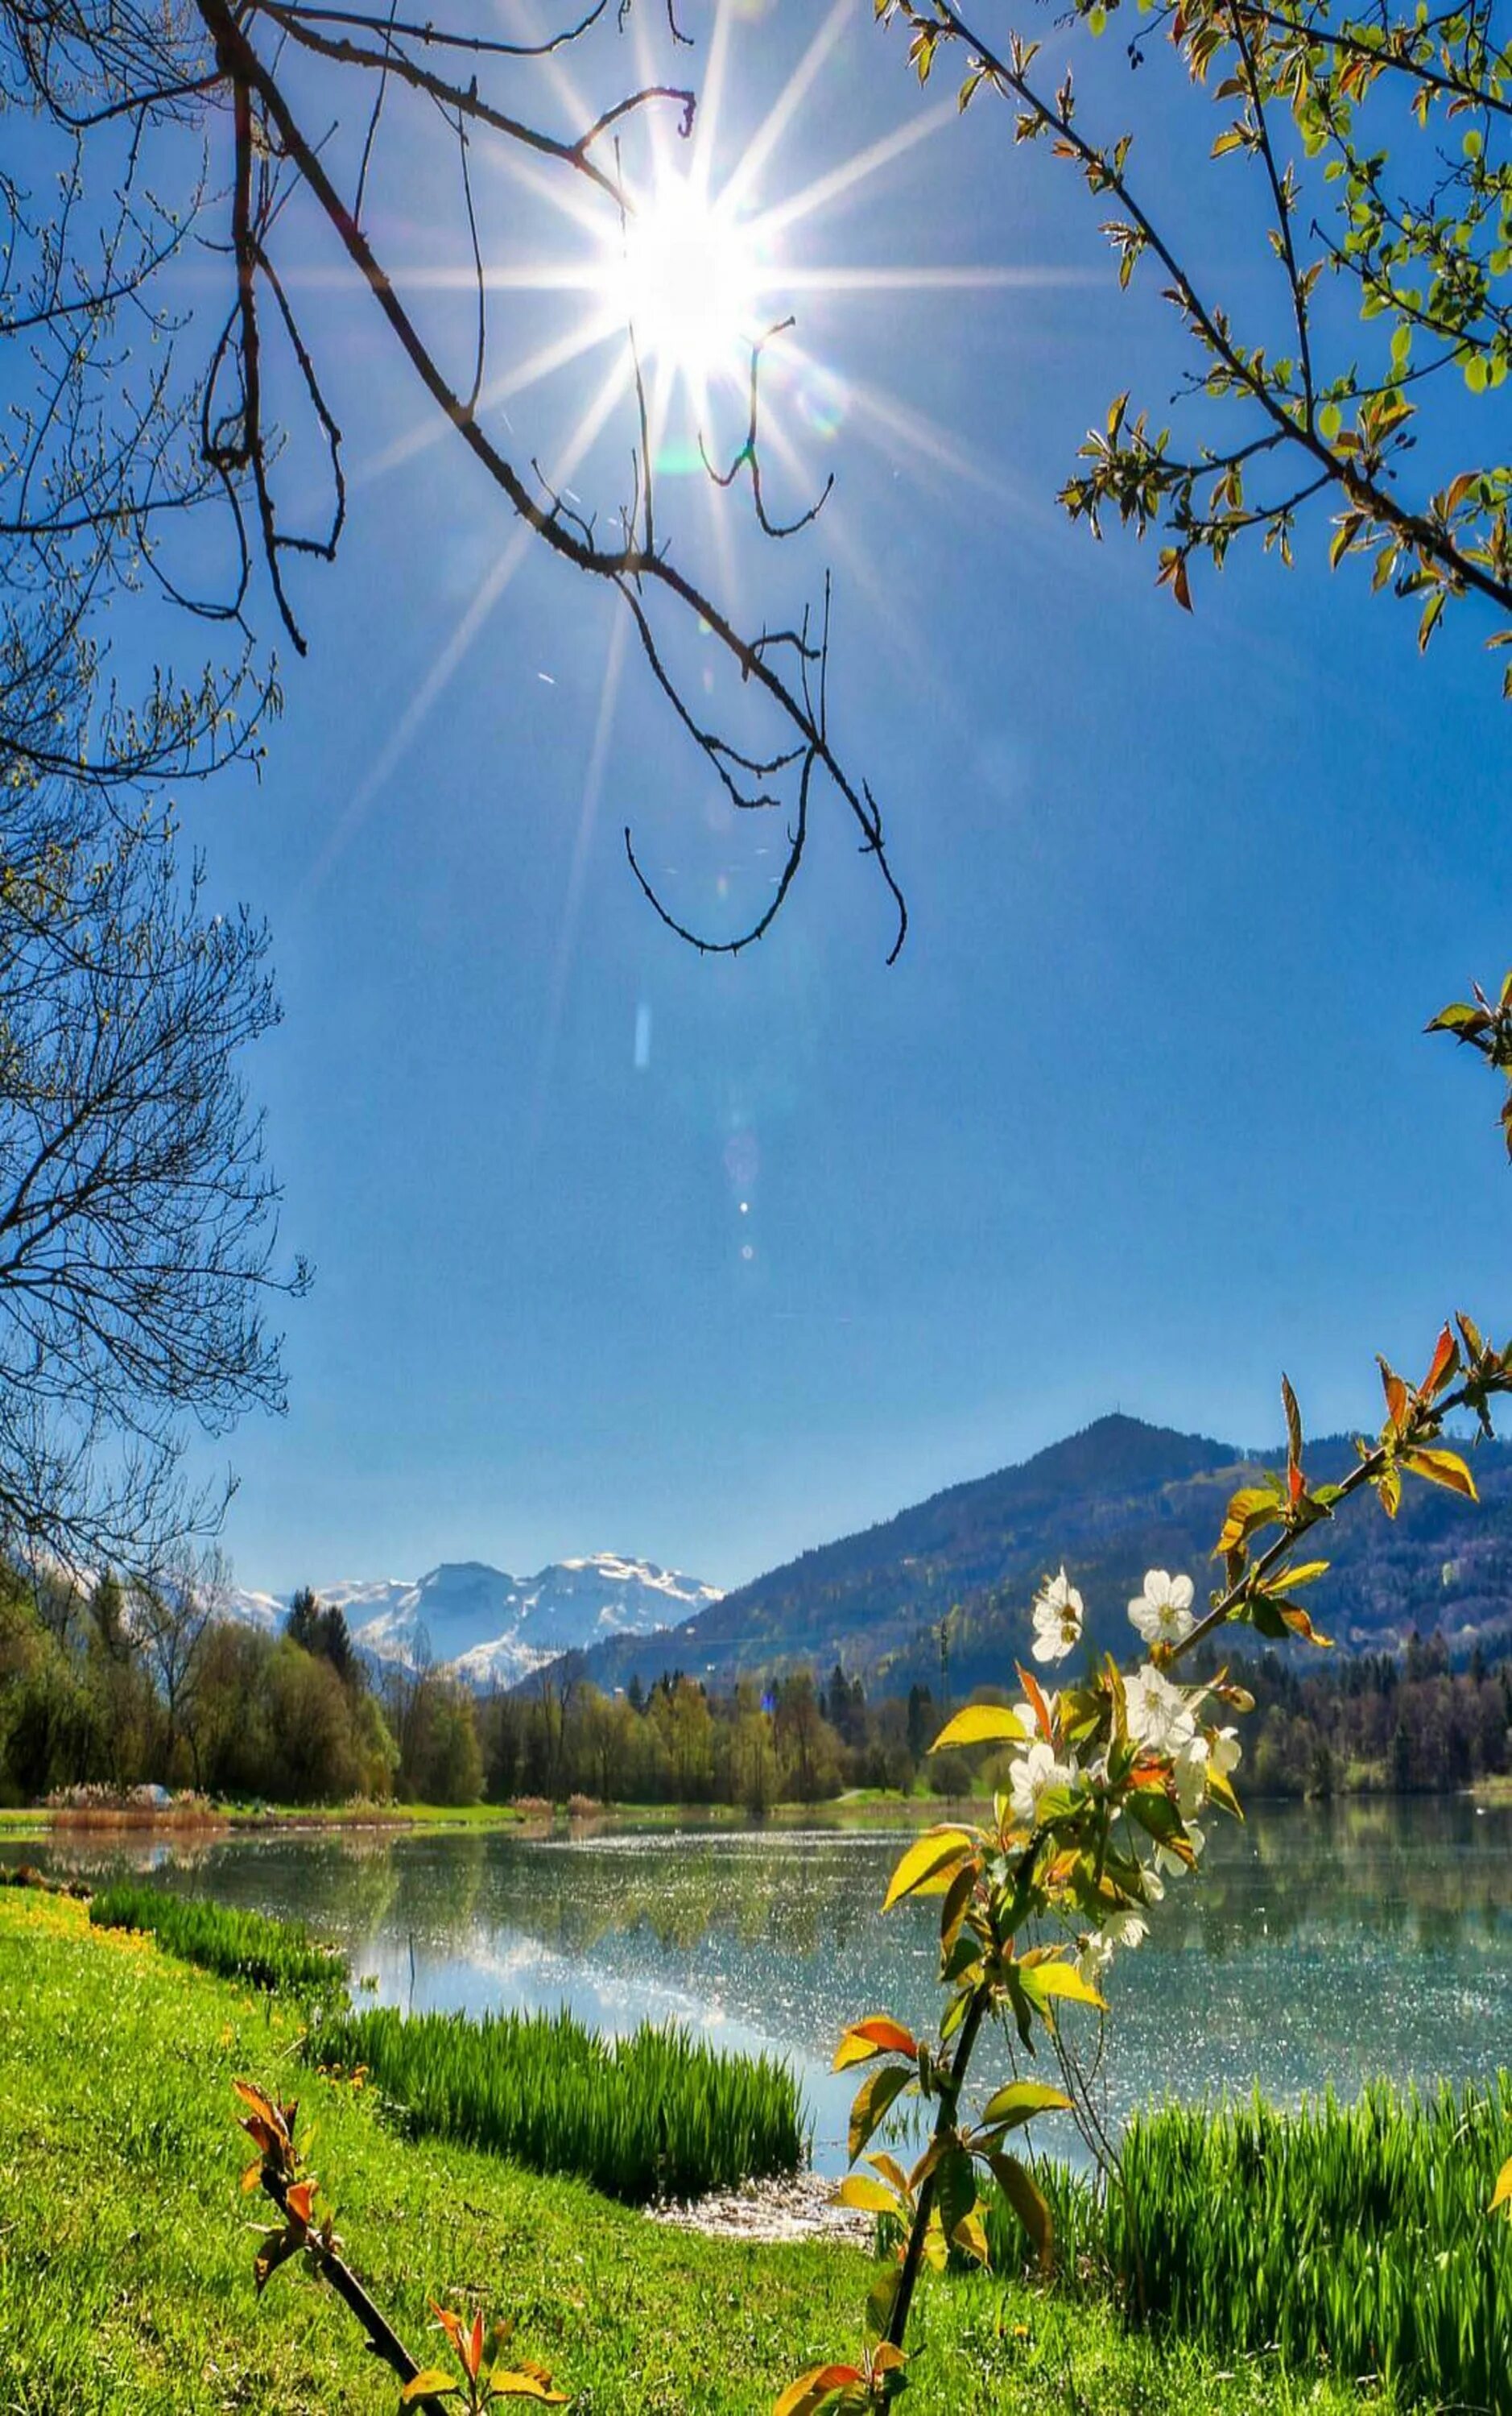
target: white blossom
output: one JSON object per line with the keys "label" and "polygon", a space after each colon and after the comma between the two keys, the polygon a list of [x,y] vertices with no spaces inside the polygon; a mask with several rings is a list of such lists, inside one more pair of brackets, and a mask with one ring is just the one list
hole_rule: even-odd
{"label": "white blossom", "polygon": [[[1184,1876],[1190,1866],[1171,1846],[1157,1844],[1155,1853],[1156,1867],[1175,1876]],[[1200,1860],[1205,1844],[1205,1833],[1194,1823],[1187,1823],[1186,1837],[1194,1860]]]}
{"label": "white blossom", "polygon": [[1218,1731],[1211,1740],[1209,1753],[1212,1769],[1220,1776],[1228,1777],[1236,1767],[1242,1756],[1242,1744],[1235,1729],[1230,1727]]}
{"label": "white blossom", "polygon": [[1112,1945],[1123,1951],[1131,1951],[1139,1946],[1148,1935],[1149,1925],[1142,1915],[1130,1909],[1112,1914],[1103,1925],[1102,1933]]}
{"label": "white blossom", "polygon": [[1033,1601],[1032,1614],[1035,1636],[1031,1649],[1034,1659],[1045,1663],[1062,1660],[1081,1640],[1084,1613],[1083,1598],[1077,1589],[1070,1584],[1063,1565],[1055,1578],[1047,1578]]}
{"label": "white blossom", "polygon": [[1010,1800],[1013,1818],[1032,1828],[1037,1819],[1041,1799],[1049,1789],[1072,1784],[1074,1774],[1070,1767],[1057,1761],[1053,1747],[1041,1740],[1031,1744],[1014,1762],[1010,1776]]}
{"label": "white blossom", "polygon": [[1161,1569],[1152,1569],[1145,1573],[1143,1594],[1129,1603],[1129,1617],[1146,1645],[1179,1645],[1191,1632],[1195,1623],[1192,1612],[1193,1588],[1191,1579],[1184,1575],[1173,1576]]}
{"label": "white blossom", "polygon": [[1099,1930],[1081,1936],[1076,1962],[1078,1972],[1090,1985],[1096,1986],[1106,1972],[1116,1951],[1134,1951],[1148,1935],[1148,1923],[1131,1909],[1111,1914]]}
{"label": "white blossom", "polygon": [[1200,1808],[1205,1797],[1210,1759],[1210,1749],[1207,1738],[1199,1731],[1175,1753],[1172,1769],[1177,1805],[1184,1821],[1190,1821]]}
{"label": "white blossom", "polygon": [[1074,1965],[1079,1976],[1089,1987],[1098,1987],[1113,1959],[1114,1944],[1104,1932],[1093,1932],[1082,1936]]}
{"label": "white blossom", "polygon": [[1157,1669],[1146,1663],[1127,1679],[1125,1688],[1128,1731],[1132,1740],[1151,1752],[1176,1755],[1190,1742],[1195,1732],[1195,1718],[1184,1694]]}

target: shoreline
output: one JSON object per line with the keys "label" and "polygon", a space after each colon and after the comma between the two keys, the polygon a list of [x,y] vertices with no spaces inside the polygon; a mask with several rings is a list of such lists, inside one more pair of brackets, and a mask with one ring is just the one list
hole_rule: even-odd
{"label": "shoreline", "polygon": [[[781,1834],[798,1831],[861,1831],[908,1828],[952,1820],[986,1821],[993,1816],[990,1800],[866,1794],[807,1804],[784,1803],[756,1817],[742,1807],[721,1804],[614,1804],[541,1806],[532,1803],[469,1805],[382,1804],[238,1806],[0,1807],[0,1850],[54,1837],[217,1839],[222,1837],[499,1832],[530,1839],[562,1834],[587,1838],[596,1834],[678,1833]],[[1255,1808],[1279,1804],[1317,1810],[1400,1802],[1463,1803],[1479,1812],[1512,1807],[1512,1774],[1483,1779],[1458,1789],[1401,1795],[1367,1791],[1325,1798],[1248,1797]]]}

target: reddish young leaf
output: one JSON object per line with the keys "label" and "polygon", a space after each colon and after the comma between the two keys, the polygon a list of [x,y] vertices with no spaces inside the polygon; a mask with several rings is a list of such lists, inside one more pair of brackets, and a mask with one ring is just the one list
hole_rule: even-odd
{"label": "reddish young leaf", "polygon": [[917,2055],[917,2041],[905,2027],[889,2017],[877,2016],[847,2027],[836,2050],[831,2069],[838,2072],[882,2053],[899,2053],[912,2060]]}
{"label": "reddish young leaf", "polygon": [[1033,1673],[1017,1664],[1019,1676],[1045,1743],[1054,1743],[1054,1729],[1048,1703]]}
{"label": "reddish young leaf", "polygon": [[1426,1397],[1431,1398],[1455,1371],[1458,1362],[1458,1351],[1450,1326],[1446,1321],[1441,1332],[1422,1389]]}
{"label": "reddish young leaf", "polygon": [[1405,1383],[1378,1353],[1378,1360],[1386,1401],[1389,1422],[1398,1435],[1404,1433],[1408,1421],[1408,1397]]}
{"label": "reddish young leaf", "polygon": [[825,2402],[851,2385],[864,2379],[861,2370],[854,2366],[831,2363],[811,2369],[788,2386],[774,2404],[771,2416],[814,2416]]}

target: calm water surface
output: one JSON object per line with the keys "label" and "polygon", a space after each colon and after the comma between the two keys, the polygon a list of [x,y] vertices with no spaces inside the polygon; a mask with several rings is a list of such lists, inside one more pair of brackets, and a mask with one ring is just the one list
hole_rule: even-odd
{"label": "calm water surface", "polygon": [[[843,2169],[845,2115],[854,2082],[829,2075],[829,2058],[843,2022],[882,2008],[926,2026],[936,2001],[934,1908],[907,1905],[882,1920],[876,1909],[905,1835],[817,1828],[802,1832],[627,1831],[533,1838],[512,1834],[233,1838],[186,1849],[140,1845],[97,1852],[75,1839],[30,1854],[56,1869],[147,1869],[171,1887],[304,1921],[344,1946],[381,2001],[417,2008],[570,2007],[591,2024],[615,2032],[646,2018],[677,2018],[723,2044],[779,2051],[801,2072],[813,2118],[819,2169]],[[1329,2084],[1344,2094],[1376,2073],[1400,2080],[1481,2076],[1512,2061],[1512,1812],[1453,1801],[1259,1808],[1243,1830],[1215,1820],[1201,1879],[1171,1888],[1147,1946],[1115,1968],[1103,2076],[1113,2117],[1148,2097],[1260,2087],[1281,2100]]]}

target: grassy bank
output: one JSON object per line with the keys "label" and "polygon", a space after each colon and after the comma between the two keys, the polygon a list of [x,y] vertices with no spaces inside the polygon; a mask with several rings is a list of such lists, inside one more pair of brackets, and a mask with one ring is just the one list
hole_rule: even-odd
{"label": "grassy bank", "polygon": [[457,1805],[359,1801],[338,1805],[227,1805],[228,1824],[236,1831],[265,1829],[397,1828],[480,1830],[509,1829],[520,1826],[522,1817],[514,1806],[480,1803]]}
{"label": "grassy bank", "polygon": [[150,1933],[169,1954],[229,1980],[298,1998],[328,1999],[335,1990],[345,1995],[346,1960],[338,1952],[312,1940],[303,1926],[203,1899],[180,1898],[145,1884],[121,1881],[95,1894],[88,1909],[92,1925],[102,1929]]}
{"label": "grassy bank", "polygon": [[1512,2148],[1512,2082],[1505,2073],[1491,2088],[1442,2089],[1420,2102],[1377,2083],[1348,2107],[1325,2100],[1285,2114],[1257,2103],[1212,2114],[1173,2106],[1135,2123],[1124,2144],[1121,2187],[1112,2200],[1109,2245],[1117,2270],[1141,2291],[1151,2316],[1227,2351],[1276,2341],[1286,2351],[1323,2350],[1338,2371],[1375,2370],[1432,2403],[1512,2414],[1512,2235],[1504,2218],[1488,2214],[1498,2174]]}
{"label": "grassy bank", "polygon": [[[427,2291],[463,2301],[474,2290],[520,2319],[519,2349],[550,2363],[583,2416],[759,2416],[792,2372],[852,2343],[868,2267],[855,2252],[829,2245],[762,2247],[674,2233],[572,2182],[544,2182],[456,2146],[396,2140],[375,2119],[366,2091],[322,2080],[300,2067],[294,2013],[166,1958],[145,1935],[93,1930],[78,1904],[9,1891],[0,1896],[0,2171],[7,2212],[0,2229],[0,2406],[41,2416],[389,2416],[396,2399],[338,2303],[292,2271],[277,2275],[261,2303],[253,2296],[247,2203],[236,2195],[246,2143],[234,2128],[232,2080],[240,2074],[300,2098],[350,2257],[414,2347],[427,2345]],[[1355,2416],[1366,2403],[1353,2389],[1283,2375],[1273,2359],[1219,2361],[1192,2348],[1124,2336],[1106,2306],[1058,2302],[989,2280],[927,2288],[920,2303],[928,2344],[908,2399],[911,2416]]]}

